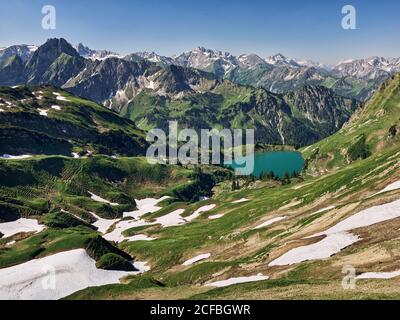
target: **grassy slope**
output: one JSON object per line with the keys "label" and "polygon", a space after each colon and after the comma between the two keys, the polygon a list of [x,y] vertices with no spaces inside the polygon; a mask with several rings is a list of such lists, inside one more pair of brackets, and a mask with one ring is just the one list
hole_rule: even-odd
{"label": "grassy slope", "polygon": [[[19,234],[5,239],[0,237],[0,267],[6,267],[25,262],[34,258],[39,258],[59,252],[84,247],[92,257],[108,267],[107,258],[111,257],[110,252],[122,256],[122,260],[114,255],[113,259],[120,263],[128,256],[116,249],[103,240],[89,223],[94,222],[94,217],[88,212],[94,212],[105,218],[122,217],[122,212],[134,210],[136,204],[134,198],[140,198],[144,195],[157,197],[166,194],[174,195],[174,186],[186,183],[193,171],[179,167],[150,166],[144,158],[121,158],[115,159],[105,156],[95,156],[88,158],[73,159],[59,156],[38,156],[25,160],[0,160],[0,222],[12,221],[21,217],[34,217],[49,227],[37,235]],[[110,201],[120,203],[117,207],[91,200],[89,190]],[[5,245],[12,240],[17,240],[16,244],[11,247]],[[60,213],[61,209],[66,210],[80,219],[65,213]]]}
{"label": "grassy slope", "polygon": [[[35,216],[45,214],[53,210],[62,209],[67,210],[89,221],[94,220],[87,214],[88,210],[104,217],[114,217],[121,216],[122,212],[132,210],[135,206],[134,197],[139,198],[145,195],[159,195],[165,193],[172,193],[174,186],[187,181],[191,171],[179,167],[173,168],[160,165],[152,166],[148,164],[145,158],[121,158],[115,159],[104,156],[96,156],[89,158],[74,159],[57,156],[39,156],[24,160],[0,160],[0,219],[6,220],[13,220],[20,216]],[[118,202],[120,206],[112,206],[91,200],[88,190],[112,202]]]}
{"label": "grassy slope", "polygon": [[391,80],[382,85],[380,89],[368,102],[365,107],[357,111],[350,121],[342,130],[328,138],[321,141],[310,147],[303,149],[303,153],[306,159],[313,159],[311,167],[314,171],[323,170],[330,170],[348,163],[348,159],[347,154],[349,149],[361,136],[365,136],[367,145],[372,153],[378,153],[384,150],[398,147],[399,137],[395,138],[389,138],[389,130],[392,126],[396,126],[398,131],[400,127],[400,75],[398,74]]}
{"label": "grassy slope", "polygon": [[[291,248],[311,243],[316,240],[304,240],[306,236],[322,231],[346,217],[365,208],[399,199],[399,190],[375,196],[371,195],[398,179],[400,170],[400,146],[398,138],[386,139],[385,133],[397,118],[400,98],[398,94],[398,77],[392,82],[388,83],[342,132],[318,144],[323,152],[332,152],[350,145],[352,140],[364,132],[372,152],[372,156],[345,165],[344,158],[335,159],[337,168],[322,176],[307,176],[304,182],[282,186],[273,185],[262,188],[220,193],[211,199],[201,203],[164,203],[163,213],[168,213],[178,208],[186,209],[186,214],[205,204],[214,203],[218,206],[189,224],[163,229],[158,226],[152,226],[133,231],[129,234],[142,233],[159,238],[154,241],[125,242],[120,244],[120,248],[139,259],[148,261],[153,269],[142,276],[131,277],[125,284],[91,288],[73,294],[70,298],[79,299],[110,298],[117,299],[152,298],[156,299],[221,298],[250,298],[262,299],[271,298],[398,298],[398,280],[359,281],[356,289],[350,291],[342,289],[341,282],[343,278],[342,267],[350,264],[357,268],[357,272],[376,271],[392,271],[397,269],[400,256],[398,233],[400,218],[355,231],[363,239],[329,259],[302,263],[294,266],[278,267],[268,267],[268,263]],[[216,289],[204,286],[206,282],[226,279],[230,277],[253,275],[259,273],[269,275],[271,280]],[[186,260],[207,251],[212,254],[208,261],[185,267],[181,264]],[[267,228],[254,230],[255,226],[270,218],[283,215],[287,218]],[[366,119],[377,117],[382,120],[381,131],[369,130],[369,125],[362,126]],[[208,221],[207,216],[217,213],[225,214],[222,218]],[[337,209],[316,214],[318,210],[335,204]],[[244,197],[251,201],[235,204],[231,202]],[[314,166],[319,166],[322,160],[317,157]],[[392,117],[379,116],[383,110]],[[159,213],[147,217],[155,218]],[[310,153],[317,146],[311,146]],[[373,120],[370,125],[376,128]]]}
{"label": "grassy slope", "polygon": [[[333,204],[347,214],[378,202],[384,202],[394,198],[398,192],[369,199],[366,198],[398,177],[400,166],[392,151],[384,155],[355,163],[328,176],[308,179],[301,189],[295,189],[298,185],[255,190],[249,190],[222,195],[210,201],[217,204],[217,208],[204,214],[201,218],[187,225],[163,229],[152,227],[138,232],[157,237],[157,241],[145,242],[122,243],[120,247],[127,252],[150,262],[152,269],[149,273],[127,285],[117,285],[90,289],[74,294],[72,298],[155,298],[168,299],[172,297],[181,298],[229,298],[240,299],[244,297],[255,298],[331,298],[350,297],[350,292],[341,289],[342,267],[346,262],[355,265],[357,270],[372,271],[395,268],[400,251],[389,249],[399,242],[390,233],[382,236],[381,242],[376,244],[373,238],[375,229],[371,228],[372,235],[363,230],[366,240],[351,247],[329,260],[304,263],[298,267],[270,268],[267,263],[278,255],[287,243],[290,247],[312,232],[307,232],[307,227],[319,231],[332,213],[314,215],[313,212]],[[253,275],[260,272],[269,275],[273,280],[250,284],[238,285],[222,289],[216,289],[201,287],[205,282],[244,275]],[[374,286],[374,291],[368,292],[364,283],[351,293],[351,298],[398,297],[398,292],[384,290],[397,282],[389,280],[381,283],[380,287]],[[369,260],[358,260],[358,255],[365,251],[371,250],[376,246],[385,253],[384,259],[371,264]],[[204,252],[212,252],[212,257],[209,261],[188,267],[182,267],[183,261]],[[287,215],[287,219],[268,228],[259,230],[251,230],[256,225],[276,215]],[[206,216],[217,213],[226,213],[223,218],[211,222]],[[250,198],[250,202],[232,205],[231,201],[242,197]],[[400,227],[398,219],[393,225],[393,229]],[[161,282],[163,286],[155,284],[155,280]],[[143,280],[148,284],[143,289]]]}
{"label": "grassy slope", "polygon": [[[80,152],[92,151],[104,154],[143,155],[146,149],[145,133],[137,128],[130,120],[123,119],[113,112],[95,103],[71,95],[59,89],[45,86],[40,87],[23,86],[16,88],[0,87],[0,104],[3,99],[2,113],[0,111],[0,153],[17,154],[31,153],[36,154],[56,154],[71,155],[71,151]],[[64,97],[66,101],[57,100],[57,96],[52,93],[57,92]],[[48,110],[47,117],[39,114],[39,109]],[[53,109],[54,105],[59,106],[61,110]],[[7,107],[6,102],[12,103],[12,107]]]}
{"label": "grassy slope", "polygon": [[[398,138],[386,139],[389,128],[398,121],[399,95],[399,75],[392,81],[385,85],[359,114],[355,115],[350,124],[339,133],[305,150],[306,155],[317,147],[324,153],[351,146],[353,139],[364,133],[372,154],[366,159],[346,163],[344,157],[337,159],[333,158],[336,168],[322,176],[308,176],[301,184],[223,193],[207,201],[217,204],[217,208],[204,214],[197,220],[187,225],[164,229],[153,227],[143,230],[147,235],[158,237],[157,241],[126,243],[121,244],[121,248],[150,262],[152,270],[145,275],[133,279],[129,284],[87,289],[72,295],[71,298],[117,298],[121,299],[142,298],[180,299],[195,298],[207,299],[214,298],[241,299],[245,298],[262,299],[324,298],[333,299],[400,298],[397,290],[399,279],[358,281],[355,290],[344,290],[341,285],[343,277],[342,270],[344,265],[353,265],[358,272],[397,270],[400,256],[398,233],[400,218],[357,230],[362,240],[329,259],[306,262],[294,266],[278,267],[268,267],[268,263],[292,247],[314,242],[303,238],[309,235],[324,230],[342,219],[365,208],[399,199],[399,190],[371,197],[376,192],[398,179],[400,170],[400,144]],[[253,275],[260,272],[270,276],[271,280],[216,289],[202,286],[207,282],[245,275]],[[182,267],[182,262],[205,251],[213,254],[209,260],[189,267]],[[253,230],[255,226],[271,217],[283,215],[288,218],[265,229]],[[224,217],[213,221],[207,220],[208,215],[224,212]],[[252,201],[233,205],[232,200],[246,197]],[[319,209],[334,205],[336,209],[316,214]],[[319,166],[322,160],[318,158],[312,165]],[[171,211],[177,207],[166,207],[163,212]]]}

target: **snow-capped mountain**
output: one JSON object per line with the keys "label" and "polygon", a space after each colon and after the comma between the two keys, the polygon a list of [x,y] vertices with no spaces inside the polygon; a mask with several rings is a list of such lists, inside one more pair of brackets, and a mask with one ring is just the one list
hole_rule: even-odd
{"label": "snow-capped mountain", "polygon": [[37,46],[33,45],[14,45],[9,47],[0,49],[0,58],[1,60],[5,60],[13,56],[19,56],[23,62],[27,61],[38,48]]}
{"label": "snow-capped mountain", "polygon": [[269,64],[263,59],[257,55],[255,54],[243,54],[239,56],[238,57],[237,59],[239,67],[244,68],[248,68],[248,69],[265,66],[269,66]]}
{"label": "snow-capped mountain", "polygon": [[141,58],[160,65],[166,66],[170,65],[175,64],[175,63],[174,59],[169,57],[158,55],[157,53],[153,52],[149,52],[143,51],[145,52],[136,52],[133,54]]}
{"label": "snow-capped mountain", "polygon": [[217,50],[213,50],[202,47],[198,47],[193,50],[188,52],[182,53],[181,55],[174,57],[175,64],[185,67],[189,67],[203,70],[213,72],[220,76],[224,75],[232,69],[236,67],[238,63],[236,58],[230,53]]}
{"label": "snow-capped mountain", "polygon": [[85,46],[81,43],[79,43],[75,48],[80,55],[85,58],[93,60],[105,60],[105,59],[113,57],[122,58],[119,54],[111,51],[103,50],[93,50],[86,46]]}
{"label": "snow-capped mountain", "polygon": [[[129,55],[124,58],[130,61],[148,60],[162,66],[176,65],[193,68],[212,73],[221,78],[227,79],[240,84],[261,87],[276,93],[286,93],[305,85],[326,85],[330,88],[334,89],[336,93],[348,97],[356,98],[365,101],[373,91],[377,89],[382,82],[387,79],[395,72],[400,72],[400,59],[390,59],[374,57],[368,59],[343,61],[334,67],[328,66],[311,60],[290,58],[280,53],[268,57],[264,59],[255,54],[243,54],[236,57],[230,53],[198,47],[192,50],[170,58],[153,53],[143,52]],[[361,91],[354,87],[357,82],[358,88],[362,87]]]}
{"label": "snow-capped mountain", "polygon": [[300,67],[296,60],[289,58],[280,53],[279,53],[272,56],[270,56],[266,58],[266,62],[272,65],[278,65],[282,66],[282,65],[294,67]]}
{"label": "snow-capped mountain", "polygon": [[400,72],[400,58],[390,58],[378,57],[374,56],[366,59],[350,60],[343,61],[337,64],[333,69],[333,73],[346,77],[354,77],[359,79],[363,79],[370,80],[389,76],[397,72]]}
{"label": "snow-capped mountain", "polygon": [[304,59],[299,59],[291,58],[287,57],[280,53],[277,54],[272,56],[267,57],[265,60],[268,63],[275,66],[287,66],[296,68],[303,67],[311,67],[319,69],[329,70],[331,68],[330,67],[324,64],[310,60]]}
{"label": "snow-capped mountain", "polygon": [[317,62],[310,60],[295,59],[296,63],[301,66],[306,67],[312,67],[323,70],[327,70],[328,71],[332,69],[332,67],[328,65]]}

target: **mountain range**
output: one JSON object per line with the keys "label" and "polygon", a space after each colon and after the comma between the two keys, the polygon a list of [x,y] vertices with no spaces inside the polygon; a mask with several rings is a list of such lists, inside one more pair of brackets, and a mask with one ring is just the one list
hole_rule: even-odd
{"label": "mountain range", "polygon": [[[237,74],[239,69],[233,66],[237,61],[248,70],[270,70],[268,77],[275,77],[275,73],[282,69],[295,71],[299,80],[305,69],[295,62],[278,57],[274,58],[276,69],[254,56],[242,56],[237,59],[230,54],[212,51],[201,48],[174,58],[180,65],[170,64],[168,59],[142,53],[136,54],[124,59],[116,57],[114,53],[96,52],[78,44],[79,52],[64,39],[51,39],[35,50],[25,60],[17,53],[4,59],[0,71],[0,85],[14,86],[23,84],[34,85],[50,85],[62,88],[72,94],[94,101],[107,107],[134,121],[140,129],[164,128],[169,120],[178,120],[181,127],[206,128],[257,128],[256,142],[267,144],[287,144],[302,146],[315,142],[338,131],[360,105],[356,100],[338,95],[334,90],[318,85],[311,85],[304,81],[302,86],[295,85],[284,94],[272,93],[261,86],[251,86],[218,76],[217,65],[228,74]],[[203,68],[210,61],[214,61],[213,67]],[[93,59],[94,56],[102,56],[102,59]],[[289,69],[289,63],[296,69]]]}
{"label": "mountain range", "polygon": [[[285,93],[306,85],[321,85],[333,89],[337,94],[363,101],[367,100],[371,93],[377,89],[381,83],[400,70],[400,58],[373,57],[362,59],[353,59],[342,61],[332,67],[314,61],[289,58],[280,53],[264,58],[256,54],[242,54],[238,56],[225,52],[198,47],[190,51],[170,57],[160,55],[154,52],[137,52],[123,56],[110,50],[93,50],[80,43],[74,47],[83,58],[94,60],[104,60],[112,57],[137,62],[141,60],[146,60],[163,67],[174,65],[193,68],[212,73],[223,79],[227,79],[239,84],[263,88],[275,93]],[[0,49],[0,65],[10,65],[9,59],[18,55],[24,63],[35,53],[38,46],[16,45],[6,48]]]}
{"label": "mountain range", "polygon": [[321,85],[332,89],[338,94],[363,101],[367,100],[371,93],[378,88],[381,83],[400,70],[400,58],[371,57],[364,59],[342,61],[334,66],[329,66],[308,60],[301,60],[289,58],[279,53],[264,59],[255,54],[244,54],[237,56],[224,52],[199,47],[192,50],[173,57],[167,57],[151,53],[140,53],[140,57],[150,60],[163,66],[172,64],[181,66],[194,68],[212,73],[221,78],[230,80],[239,84],[261,87],[275,93],[285,93],[306,85]]}

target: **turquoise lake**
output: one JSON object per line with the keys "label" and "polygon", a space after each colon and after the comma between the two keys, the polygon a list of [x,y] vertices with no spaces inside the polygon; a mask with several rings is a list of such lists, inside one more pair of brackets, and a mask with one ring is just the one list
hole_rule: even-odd
{"label": "turquoise lake", "polygon": [[254,170],[251,172],[242,165],[240,165],[244,160],[248,161],[249,157],[243,157],[236,160],[233,163],[230,167],[239,169],[242,173],[247,174],[252,174],[258,178],[263,172],[267,173],[272,171],[278,177],[282,178],[286,172],[291,174],[295,171],[300,174],[304,166],[304,160],[302,156],[299,152],[291,151],[273,151],[271,152],[256,153],[254,156]]}

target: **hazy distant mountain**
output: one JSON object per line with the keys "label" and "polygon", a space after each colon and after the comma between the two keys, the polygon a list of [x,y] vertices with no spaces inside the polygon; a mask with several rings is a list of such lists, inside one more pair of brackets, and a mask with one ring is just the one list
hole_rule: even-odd
{"label": "hazy distant mountain", "polygon": [[314,67],[319,69],[323,69],[327,71],[329,71],[331,70],[331,66],[321,63],[310,60],[296,60],[296,63],[301,66],[306,67]]}
{"label": "hazy distant mountain", "polygon": [[344,77],[353,77],[359,79],[370,80],[382,78],[387,78],[395,73],[400,72],[400,58],[389,58],[389,59],[382,57],[371,57],[366,59],[353,60],[349,60],[341,62],[335,66],[332,70],[333,73]]}
{"label": "hazy distant mountain", "polygon": [[333,89],[336,93],[364,101],[378,88],[381,83],[400,70],[400,59],[371,58],[363,60],[352,60],[341,63],[333,68],[315,61],[289,58],[279,53],[264,59],[255,54],[242,54],[237,57],[227,52],[198,47],[190,51],[171,58],[152,53],[137,53],[127,56],[126,59],[133,61],[144,59],[154,62],[162,66],[167,66],[172,64],[199,69],[204,71],[210,72],[223,79],[227,79],[240,84],[261,87],[276,93],[286,93],[306,85],[321,85]]}
{"label": "hazy distant mountain", "polygon": [[253,69],[259,67],[266,67],[270,66],[266,61],[257,55],[255,54],[243,54],[237,57],[238,64],[238,67],[246,69]]}
{"label": "hazy distant mountain", "polygon": [[280,53],[277,54],[266,58],[266,62],[273,65],[278,66],[283,66],[300,67],[300,66],[294,59],[288,58],[283,55]]}
{"label": "hazy distant mountain", "polygon": [[80,55],[85,58],[95,60],[103,60],[112,57],[121,57],[120,55],[114,52],[109,51],[105,50],[93,50],[86,46],[85,46],[81,43],[79,43],[75,48]]}
{"label": "hazy distant mountain", "polygon": [[14,45],[9,47],[0,49],[0,63],[14,56],[19,56],[23,62],[27,61],[37,49],[39,47],[32,45]]}
{"label": "hazy distant mountain", "polygon": [[132,55],[136,55],[136,56],[141,58],[157,64],[161,66],[168,66],[174,64],[175,64],[175,60],[172,58],[164,56],[159,55],[154,52],[137,52]]}
{"label": "hazy distant mountain", "polygon": [[223,76],[232,69],[236,67],[238,63],[236,57],[229,53],[216,50],[207,49],[203,47],[198,47],[193,50],[182,54],[174,58],[175,64],[185,67],[189,67],[203,70],[204,71],[211,72],[219,76]]}

